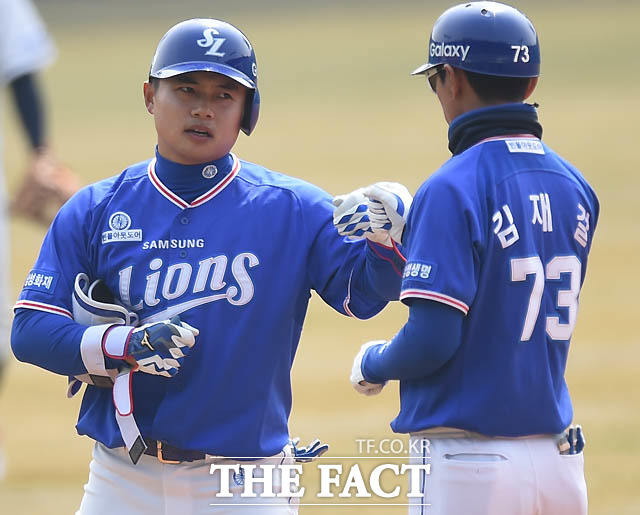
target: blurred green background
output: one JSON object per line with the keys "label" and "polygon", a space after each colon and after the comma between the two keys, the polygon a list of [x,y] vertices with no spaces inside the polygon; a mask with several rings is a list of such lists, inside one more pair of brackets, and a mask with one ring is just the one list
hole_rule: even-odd
{"label": "blurred green background", "polygon": [[[408,1],[199,1],[99,1],[43,0],[37,4],[59,49],[59,60],[43,75],[53,144],[61,158],[88,183],[120,172],[126,165],[152,156],[156,134],[142,101],[142,86],[158,39],[175,21],[198,16],[220,17],[240,27],[252,41],[258,57],[262,103],[259,125],[250,138],[242,135],[235,150],[240,157],[316,183],[335,195],[377,180],[402,181],[412,192],[448,157],[446,127],[437,99],[428,91],[424,79],[409,77],[409,72],[424,61],[430,27],[449,3]],[[541,39],[543,62],[541,83],[531,100],[539,103],[545,141],[578,166],[600,195],[601,213],[566,377],[573,397],[576,420],[587,432],[586,473],[592,514],[640,514],[640,446],[636,438],[640,427],[637,323],[640,239],[636,204],[640,183],[637,153],[640,32],[637,27],[639,2],[587,2],[522,1],[515,4],[532,18]],[[91,442],[75,435],[74,424],[80,399],[65,399],[66,379],[11,360],[0,394],[0,425],[9,462],[9,475],[0,486],[1,514],[73,514],[79,503],[88,472]],[[397,386],[391,384],[379,398],[363,398],[351,389],[348,378],[353,356],[363,341],[391,337],[406,319],[405,308],[393,304],[372,321],[358,322],[337,315],[314,297],[293,372],[294,400],[290,432],[306,440],[318,436],[330,442],[333,456],[353,456],[358,450],[356,439],[393,437],[388,425],[398,409]],[[12,286],[15,297],[38,252],[44,229],[17,218],[11,222]],[[13,191],[27,162],[27,147],[12,108],[4,109],[5,159],[9,192]],[[406,513],[403,507],[302,507],[300,513]]]}

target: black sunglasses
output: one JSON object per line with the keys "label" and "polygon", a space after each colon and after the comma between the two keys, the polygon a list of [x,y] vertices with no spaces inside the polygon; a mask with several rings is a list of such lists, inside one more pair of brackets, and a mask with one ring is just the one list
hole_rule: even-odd
{"label": "black sunglasses", "polygon": [[424,73],[430,86],[432,91],[435,93],[436,91],[436,78],[439,73],[445,71],[444,64],[441,64],[429,69]]}

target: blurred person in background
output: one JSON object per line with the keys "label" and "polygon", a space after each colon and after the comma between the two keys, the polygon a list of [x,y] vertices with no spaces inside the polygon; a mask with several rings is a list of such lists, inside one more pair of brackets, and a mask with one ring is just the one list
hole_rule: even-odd
{"label": "blurred person in background", "polygon": [[[74,175],[58,162],[50,148],[46,130],[44,102],[38,85],[37,74],[53,62],[56,53],[54,46],[36,9],[28,0],[0,0],[0,86],[6,86],[24,129],[30,149],[29,163],[17,192],[11,203],[11,212],[47,225],[51,222],[51,214],[76,191],[78,185]],[[7,196],[5,191],[2,146],[3,140],[2,129],[0,125],[0,239],[3,243],[0,248],[0,304],[2,311],[0,318],[0,382],[7,364],[9,353],[10,306],[9,301],[11,281],[9,275],[10,238],[8,224]],[[4,477],[6,469],[0,433],[0,478]]]}

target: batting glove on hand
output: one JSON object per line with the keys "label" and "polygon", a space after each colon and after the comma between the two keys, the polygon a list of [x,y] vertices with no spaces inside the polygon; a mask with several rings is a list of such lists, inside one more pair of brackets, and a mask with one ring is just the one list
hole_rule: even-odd
{"label": "batting glove on hand", "polygon": [[366,343],[361,346],[360,350],[354,360],[350,380],[353,387],[357,392],[367,396],[377,395],[381,392],[386,384],[386,380],[384,383],[370,383],[365,380],[362,371],[362,362],[366,351],[373,346],[388,343],[384,340],[375,340]]}
{"label": "batting glove on hand", "polygon": [[374,231],[370,222],[368,209],[369,201],[364,194],[364,187],[347,194],[335,196],[332,203],[335,207],[334,212],[333,222],[339,234],[354,240],[366,238],[379,243],[390,245],[390,241],[388,231]]}
{"label": "batting glove on hand", "polygon": [[128,330],[128,327],[116,327],[106,334],[103,351],[109,357],[124,359],[133,358],[139,371],[154,375],[172,377],[177,374],[185,357],[195,343],[195,337],[200,333],[197,329],[183,322],[177,316],[169,320],[147,324],[129,331],[123,354],[109,352],[110,348],[118,349],[117,335],[124,329]]}
{"label": "batting glove on hand", "polygon": [[306,463],[311,462],[318,458],[328,451],[330,445],[326,444],[322,444],[320,440],[316,438],[307,446],[303,447],[297,447],[301,439],[297,437],[289,441],[292,448],[294,461],[298,463]]}
{"label": "batting glove on hand", "polygon": [[368,199],[368,213],[372,232],[377,232],[381,230],[386,230],[395,242],[400,243],[410,207],[413,199],[406,187],[399,183],[387,182],[378,182],[364,189],[363,193]]}

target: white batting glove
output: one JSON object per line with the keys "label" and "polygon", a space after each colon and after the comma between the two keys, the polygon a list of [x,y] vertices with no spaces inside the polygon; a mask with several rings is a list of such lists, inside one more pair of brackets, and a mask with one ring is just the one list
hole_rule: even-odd
{"label": "white batting glove", "polygon": [[378,232],[385,229],[396,243],[401,243],[402,235],[413,198],[405,186],[399,183],[389,182],[379,182],[365,188],[363,192],[368,199],[368,213],[372,232]]}
{"label": "white batting glove", "polygon": [[375,340],[363,344],[360,349],[354,360],[351,373],[350,380],[353,387],[357,392],[367,396],[377,395],[382,391],[386,383],[370,383],[365,380],[361,368],[365,352],[371,347],[376,345],[388,343],[384,340]]}
{"label": "white batting glove", "polygon": [[361,239],[366,237],[365,233],[370,231],[370,224],[367,211],[368,207],[368,200],[364,195],[362,187],[350,193],[336,196],[331,203],[335,206],[333,220],[336,228],[341,236],[346,236],[352,239]]}
{"label": "white batting glove", "polygon": [[390,246],[391,244],[389,233],[385,230],[374,231],[371,225],[368,210],[369,200],[364,194],[364,188],[360,188],[348,194],[340,195],[333,198],[334,211],[333,222],[338,232],[342,236],[346,236],[354,240],[367,238],[375,242]]}

